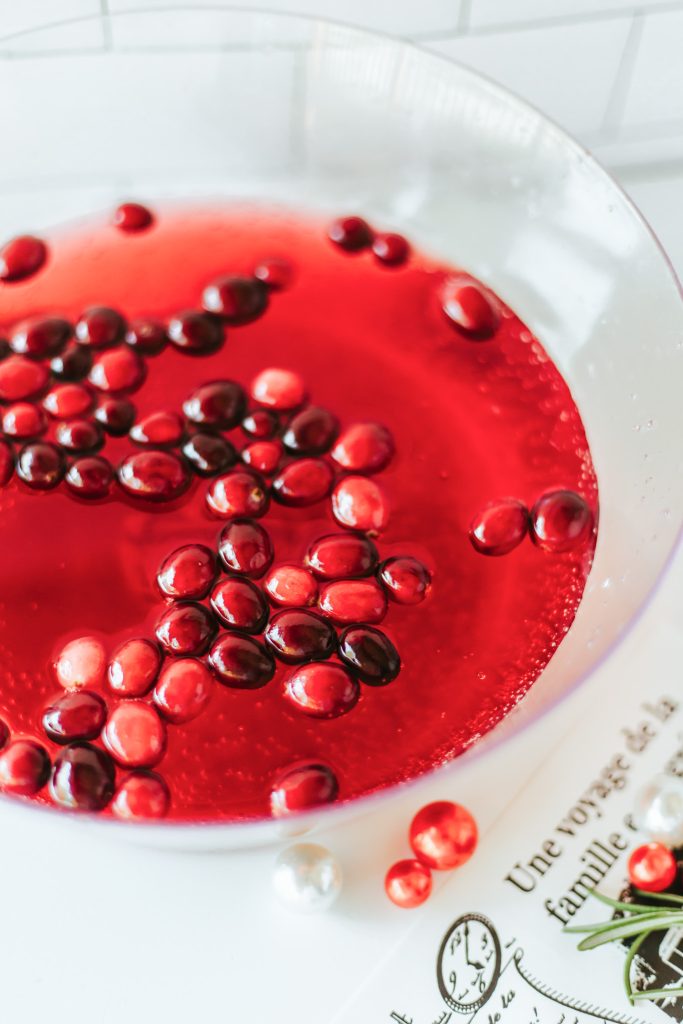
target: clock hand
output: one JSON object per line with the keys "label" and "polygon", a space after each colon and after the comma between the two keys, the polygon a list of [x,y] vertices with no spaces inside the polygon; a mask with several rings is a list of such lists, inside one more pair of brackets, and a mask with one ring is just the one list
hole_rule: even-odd
{"label": "clock hand", "polygon": [[478,970],[483,970],[485,966],[477,961],[470,960],[468,940],[469,940],[469,929],[468,924],[466,921],[464,927],[465,950],[466,961],[468,965]]}

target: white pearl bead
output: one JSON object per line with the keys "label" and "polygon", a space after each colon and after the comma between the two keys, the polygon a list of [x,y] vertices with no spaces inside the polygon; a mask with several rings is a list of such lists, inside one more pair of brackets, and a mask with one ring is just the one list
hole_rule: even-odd
{"label": "white pearl bead", "polygon": [[637,794],[633,816],[635,825],[652,840],[660,842],[670,847],[683,846],[683,780],[667,775],[658,775]]}
{"label": "white pearl bead", "polygon": [[290,909],[300,912],[308,913],[326,910],[333,904],[340,892],[342,883],[342,874],[340,866],[329,850],[319,845],[311,843],[301,843],[292,846],[281,852],[275,863],[272,881],[275,892],[282,903]]}

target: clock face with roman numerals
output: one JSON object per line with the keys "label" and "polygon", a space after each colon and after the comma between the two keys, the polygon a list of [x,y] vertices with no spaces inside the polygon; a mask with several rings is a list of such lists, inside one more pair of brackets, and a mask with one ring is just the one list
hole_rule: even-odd
{"label": "clock face with roman numerals", "polygon": [[441,996],[450,1009],[463,1013],[474,1012],[486,1002],[495,989],[501,970],[501,946],[496,932],[490,921],[482,915],[469,914],[457,919],[442,941],[437,962],[437,979]]}

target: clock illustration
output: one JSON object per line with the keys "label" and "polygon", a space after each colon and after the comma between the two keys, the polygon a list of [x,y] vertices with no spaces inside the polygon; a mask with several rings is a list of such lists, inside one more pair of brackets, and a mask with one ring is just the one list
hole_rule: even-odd
{"label": "clock illustration", "polygon": [[437,961],[437,980],[441,996],[450,1009],[462,1013],[472,1013],[481,1007],[494,992],[501,970],[501,945],[493,924],[484,916],[477,914],[467,914],[455,921],[443,939]]}

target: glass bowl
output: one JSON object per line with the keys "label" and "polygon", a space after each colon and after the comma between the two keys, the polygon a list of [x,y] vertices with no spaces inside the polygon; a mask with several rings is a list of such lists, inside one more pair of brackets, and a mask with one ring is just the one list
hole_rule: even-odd
{"label": "glass bowl", "polygon": [[[115,205],[120,199],[261,199],[329,213],[356,212],[405,233],[423,250],[470,270],[494,289],[536,333],[571,387],[586,426],[600,485],[600,530],[593,569],[575,622],[551,662],[517,710],[464,757],[438,770],[454,778],[469,757],[487,757],[495,770],[496,746],[521,730],[528,729],[592,674],[638,617],[676,546],[683,505],[681,367],[683,352],[683,305],[676,277],[656,238],[627,197],[590,155],[545,117],[495,84],[454,63],[404,43],[321,20],[223,8],[146,10],[76,19],[0,40],[0,89],[13,100],[1,106],[0,129],[5,155],[0,171],[0,236],[36,230]],[[163,846],[227,850],[281,839],[283,823],[126,825],[103,819],[80,819],[89,827]],[[391,789],[293,822],[296,829],[332,822],[393,799]],[[51,814],[53,826],[72,827],[73,816],[3,798],[0,817]]]}

